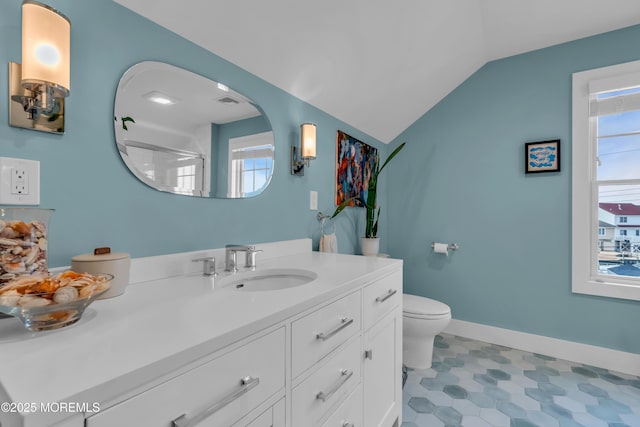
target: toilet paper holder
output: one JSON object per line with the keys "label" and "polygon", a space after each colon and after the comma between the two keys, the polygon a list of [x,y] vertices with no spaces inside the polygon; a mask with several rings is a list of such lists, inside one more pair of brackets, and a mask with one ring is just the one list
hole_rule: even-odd
{"label": "toilet paper holder", "polygon": [[[450,250],[455,250],[459,249],[459,245],[456,243],[450,243],[452,244],[448,244],[447,249]],[[432,242],[431,246],[433,250],[434,249],[435,249],[436,242]]]}

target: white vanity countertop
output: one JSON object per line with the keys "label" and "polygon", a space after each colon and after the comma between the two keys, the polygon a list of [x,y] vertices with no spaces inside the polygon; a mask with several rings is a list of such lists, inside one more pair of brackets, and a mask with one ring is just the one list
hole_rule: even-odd
{"label": "white vanity countertop", "polygon": [[[250,292],[212,286],[212,279],[198,274],[161,279],[130,285],[124,295],[109,299],[95,301],[76,325],[49,332],[30,333],[17,319],[0,319],[0,401],[29,403],[74,402],[87,403],[111,401],[122,394],[254,333],[264,329],[298,313],[401,268],[402,261],[394,259],[308,252],[302,254],[258,261],[258,270],[270,268],[290,268],[310,270],[318,275],[317,279],[307,285],[281,290]],[[42,425],[38,422],[62,414],[26,414],[27,425]],[[0,421],[4,422],[8,414],[0,412]]]}

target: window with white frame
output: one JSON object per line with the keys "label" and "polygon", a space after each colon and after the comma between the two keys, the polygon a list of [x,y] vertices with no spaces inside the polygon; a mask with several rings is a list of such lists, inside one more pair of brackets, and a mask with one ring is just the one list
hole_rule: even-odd
{"label": "window with white frame", "polygon": [[[640,224],[640,116],[640,61],[627,63],[573,74],[572,192],[572,292],[628,299],[640,300],[640,241],[622,228]],[[615,224],[614,240],[606,249],[598,239],[600,222]]]}
{"label": "window with white frame", "polygon": [[246,136],[229,139],[228,166],[229,173],[228,186],[228,198],[251,197],[260,193],[268,184],[272,174],[274,155],[273,132],[264,132]]}

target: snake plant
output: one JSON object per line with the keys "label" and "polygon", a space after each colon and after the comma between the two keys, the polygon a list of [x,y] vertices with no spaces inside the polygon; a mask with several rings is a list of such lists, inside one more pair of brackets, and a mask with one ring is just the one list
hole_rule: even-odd
{"label": "snake plant", "polygon": [[401,150],[407,144],[404,142],[398,146],[380,166],[379,157],[376,160],[373,172],[369,181],[366,200],[364,200],[360,197],[353,197],[345,199],[336,209],[331,217],[332,218],[336,217],[341,211],[355,199],[359,200],[366,207],[366,219],[365,238],[373,238],[377,237],[378,223],[380,212],[380,207],[378,207],[376,211],[377,188],[377,183],[379,175],[386,166]]}

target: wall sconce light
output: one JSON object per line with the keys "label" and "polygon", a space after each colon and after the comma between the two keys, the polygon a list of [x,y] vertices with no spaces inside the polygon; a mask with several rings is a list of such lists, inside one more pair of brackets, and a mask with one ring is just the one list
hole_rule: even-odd
{"label": "wall sconce light", "polygon": [[316,125],[311,123],[305,123],[301,125],[301,135],[300,150],[295,146],[292,147],[291,154],[291,175],[304,176],[304,170],[305,164],[308,168],[310,165],[310,160],[314,160],[316,157]]}
{"label": "wall sconce light", "polygon": [[13,126],[55,133],[64,133],[64,98],[70,94],[70,32],[71,24],[68,18],[49,6],[30,0],[24,0],[22,4],[22,64],[9,62],[9,91],[10,95],[9,124]]}

